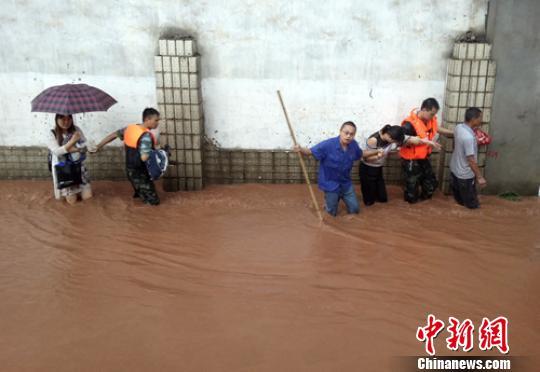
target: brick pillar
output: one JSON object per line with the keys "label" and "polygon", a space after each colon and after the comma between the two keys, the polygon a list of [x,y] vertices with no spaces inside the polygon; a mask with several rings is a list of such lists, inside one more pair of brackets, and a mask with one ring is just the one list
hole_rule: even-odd
{"label": "brick pillar", "polygon": [[191,38],[183,38],[172,40],[159,40],[159,55],[155,57],[155,64],[157,95],[157,99],[162,118],[160,126],[160,141],[161,145],[168,144],[171,148],[171,159],[172,164],[164,177],[164,189],[168,191],[189,190],[199,190],[203,188],[203,156],[202,141],[204,134],[202,102],[200,84],[200,56],[197,52],[195,40]]}
{"label": "brick pillar", "polygon": [[[483,121],[481,129],[489,134],[489,127],[495,82],[496,66],[495,62],[490,59],[491,45],[486,43],[477,43],[455,42],[453,53],[448,66],[443,117],[444,126],[450,129],[454,129],[456,125],[464,121],[465,110],[469,107],[479,107],[483,112]],[[442,181],[442,190],[446,193],[450,192],[449,182],[450,178],[450,171],[449,166],[453,150],[454,140],[443,137],[443,148],[441,152],[439,177]],[[483,173],[485,168],[487,146],[479,146],[479,166]]]}

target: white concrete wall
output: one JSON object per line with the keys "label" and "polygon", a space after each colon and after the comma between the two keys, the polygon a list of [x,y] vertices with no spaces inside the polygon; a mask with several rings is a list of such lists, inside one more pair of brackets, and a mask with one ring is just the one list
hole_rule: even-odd
{"label": "white concrete wall", "polygon": [[118,127],[138,121],[143,107],[156,105],[153,59],[160,34],[169,27],[176,27],[197,38],[202,58],[202,79],[206,133],[224,147],[261,148],[289,148],[291,143],[275,90],[281,89],[300,142],[307,144],[335,135],[342,121],[352,120],[359,125],[359,139],[388,123],[396,124],[425,97],[432,96],[442,100],[447,59],[454,38],[468,29],[483,31],[488,0],[390,0],[368,1],[351,0],[321,1],[260,0],[198,1],[158,0],[92,0],[3,0],[0,9],[0,124],[3,134],[0,138],[0,146],[42,145],[46,130],[52,126],[52,114],[30,113],[30,100],[47,86],[80,81],[94,85],[110,93],[120,102],[107,112],[78,115],[76,119],[88,136],[97,140]]}

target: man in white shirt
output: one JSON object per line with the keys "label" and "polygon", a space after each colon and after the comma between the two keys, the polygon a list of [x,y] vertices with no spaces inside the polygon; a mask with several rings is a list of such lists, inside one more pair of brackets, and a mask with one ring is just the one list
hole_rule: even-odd
{"label": "man in white shirt", "polygon": [[474,128],[479,127],[482,123],[482,112],[479,108],[471,107],[465,111],[465,122],[456,126],[454,133],[454,151],[452,155],[450,166],[451,174],[451,186],[454,197],[457,203],[471,209],[479,208],[479,204],[476,187],[477,182],[480,187],[485,187],[487,183],[478,166],[478,147]]}

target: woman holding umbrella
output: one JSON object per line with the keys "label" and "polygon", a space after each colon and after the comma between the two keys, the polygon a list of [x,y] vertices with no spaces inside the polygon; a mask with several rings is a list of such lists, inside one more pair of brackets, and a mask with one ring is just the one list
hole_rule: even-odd
{"label": "woman holding umbrella", "polygon": [[[51,155],[51,165],[53,180],[55,199],[65,198],[68,203],[72,205],[77,201],[79,193],[82,200],[86,200],[92,197],[92,193],[89,176],[86,168],[84,164],[86,149],[86,140],[82,131],[74,124],[72,115],[66,115],[56,114],[55,119],[55,128],[50,133],[47,144]],[[78,179],[71,186],[59,179],[59,173],[56,171],[66,166],[68,164],[72,165],[72,169],[76,169],[73,176]]]}
{"label": "woman holding umbrella", "polygon": [[99,111],[106,111],[117,102],[114,98],[98,88],[83,84],[64,84],[47,88],[31,101],[32,112],[41,112],[56,113],[55,120],[55,128],[50,132],[47,143],[50,153],[50,161],[53,178],[55,198],[60,199],[64,197],[69,204],[74,204],[77,200],[79,193],[83,200],[91,198],[92,194],[87,170],[84,164],[86,149],[86,140],[80,128],[74,125],[72,114]]}

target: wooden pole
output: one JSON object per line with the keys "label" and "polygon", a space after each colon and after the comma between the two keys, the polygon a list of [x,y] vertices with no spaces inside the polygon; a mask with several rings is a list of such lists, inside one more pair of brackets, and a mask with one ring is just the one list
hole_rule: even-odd
{"label": "wooden pole", "polygon": [[[312,188],[302,154],[298,152],[299,161],[304,175],[305,179],[307,185],[314,205],[320,220],[323,221],[323,217],[316,198]],[[294,145],[298,145],[296,139],[292,126],[290,122],[289,117],[282,98],[280,91],[278,89],[277,94],[282,107],[285,117]]]}

